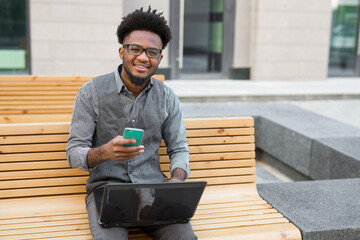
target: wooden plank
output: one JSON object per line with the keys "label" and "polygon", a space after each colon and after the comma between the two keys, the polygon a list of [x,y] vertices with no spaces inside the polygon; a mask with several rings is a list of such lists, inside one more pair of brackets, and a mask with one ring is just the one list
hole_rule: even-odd
{"label": "wooden plank", "polygon": [[31,109],[13,110],[0,110],[0,115],[6,115],[25,114],[70,114],[72,113],[72,109],[70,108],[66,108],[68,109],[34,109],[36,110]]}
{"label": "wooden plank", "polygon": [[59,91],[33,91],[29,92],[19,91],[1,91],[1,88],[0,91],[0,96],[36,96],[40,95],[45,96],[51,96],[55,95],[60,96],[64,95],[67,96],[76,96],[76,95],[78,91],[74,90],[70,90],[66,91],[67,90]]}
{"label": "wooden plank", "polygon": [[82,185],[66,186],[43,187],[36,188],[16,189],[10,189],[2,190],[1,193],[0,198],[9,198],[22,197],[41,196],[58,195],[71,194],[86,193],[85,185],[83,183]]}
{"label": "wooden plank", "polygon": [[[85,218],[83,219],[70,219],[54,221],[38,222],[18,224],[10,229],[5,229],[3,230],[2,231],[0,227],[0,237],[3,236],[8,236],[20,234],[30,234],[40,232],[46,232],[50,231],[51,227],[65,227],[69,225],[81,226],[88,225],[88,220],[89,219]],[[62,228],[65,229],[70,229],[68,228]]]}
{"label": "wooden plank", "polygon": [[53,239],[56,237],[72,236],[71,237],[79,235],[89,235],[90,231],[88,225],[83,224],[81,227],[77,226],[72,226],[72,231],[61,229],[63,228],[52,228],[50,232],[43,232],[30,234],[25,231],[20,234],[15,235],[11,235],[8,239],[17,240],[23,240],[48,239]]}
{"label": "wooden plank", "polygon": [[42,75],[44,76],[28,75],[1,75],[0,77],[0,81],[9,81],[13,82],[18,81],[22,82],[25,81],[36,82],[43,81],[47,82],[48,81],[63,81],[61,82],[68,81],[87,81],[91,80],[94,76],[48,76]]}
{"label": "wooden plank", "polygon": [[46,222],[61,220],[78,219],[84,219],[88,220],[88,216],[86,212],[82,213],[69,214],[55,215],[47,215],[30,217],[26,217],[7,219],[0,219],[0,228],[1,230],[8,229],[12,229],[17,228],[17,224],[18,225],[29,223]]}
{"label": "wooden plank", "polygon": [[66,160],[61,160],[59,161],[51,161],[31,162],[11,163],[4,163],[0,165],[1,167],[0,172],[10,171],[14,171],[23,170],[21,171],[27,170],[46,169],[59,169],[70,168]]}
{"label": "wooden plank", "polygon": [[41,170],[21,171],[1,172],[0,173],[0,180],[7,180],[26,179],[30,179],[45,178],[56,177],[77,176],[86,176],[87,172],[77,169],[73,169],[69,168],[67,169],[57,169]]}
{"label": "wooden plank", "polygon": [[215,185],[234,184],[250,183],[254,183],[256,179],[255,175],[234,176],[232,176],[214,177],[210,178],[206,177],[202,178],[195,178],[190,175],[190,180],[199,181],[207,181],[208,186]]}
{"label": "wooden plank", "polygon": [[32,100],[12,101],[0,101],[0,105],[3,106],[8,106],[10,109],[12,105],[13,106],[21,106],[25,107],[30,105],[43,105],[47,106],[58,105],[65,105],[63,104],[69,105],[74,104],[74,100],[72,99],[70,100]]}
{"label": "wooden plank", "polygon": [[57,100],[61,101],[62,100],[72,100],[74,101],[76,97],[76,95],[60,95],[56,96],[52,95],[46,96],[42,95],[38,95],[30,96],[32,95],[26,96],[22,96],[24,95],[18,96],[4,96],[0,95],[0,102],[7,101],[40,101]]}
{"label": "wooden plank", "polygon": [[186,125],[186,129],[197,129],[212,128],[243,127],[250,127],[254,126],[254,121],[252,117],[223,117],[221,118],[198,118],[184,119],[185,125]]}
{"label": "wooden plank", "polygon": [[61,142],[66,143],[68,139],[68,135],[66,132],[65,134],[43,135],[27,135],[19,137],[20,136],[6,136],[5,138],[1,138],[0,141],[0,145],[3,144],[18,144],[37,143],[42,143]]}
{"label": "wooden plank", "polygon": [[39,187],[44,187],[65,186],[82,185],[86,184],[86,180],[88,179],[88,176],[76,176],[74,177],[52,178],[31,179],[21,180],[4,181],[0,181],[0,190],[9,189],[21,189]]}
{"label": "wooden plank", "polygon": [[33,86],[30,85],[26,86],[5,86],[7,87],[1,86],[0,92],[6,91],[7,92],[25,92],[23,93],[30,92],[49,91],[78,91],[79,89],[82,85],[74,86]]}
{"label": "wooden plank", "polygon": [[193,228],[196,231],[202,231],[212,229],[217,229],[234,228],[234,227],[238,228],[248,226],[272,224],[281,223],[288,223],[288,220],[284,218],[279,218],[275,219],[261,219],[257,220],[241,221],[237,221],[235,220],[231,222],[224,222],[208,224],[202,224],[198,225],[192,222]]}
{"label": "wooden plank", "polygon": [[31,144],[11,145],[0,145],[0,153],[26,153],[35,152],[54,151],[64,151],[66,148],[66,143],[48,143],[46,144]]}
{"label": "wooden plank", "polygon": [[226,202],[222,202],[216,203],[216,202],[208,204],[207,203],[203,203],[199,204],[196,214],[198,211],[211,209],[228,208],[243,206],[247,206],[262,205],[267,204],[267,202],[260,198],[259,199],[253,200],[248,200],[244,199],[243,201],[234,201],[230,200]]}
{"label": "wooden plank", "polygon": [[[255,145],[253,144],[228,144],[224,145],[214,145],[194,146],[189,146],[189,150],[190,154],[203,153],[211,153],[228,152],[247,151],[254,151],[255,149]],[[165,155],[167,154],[166,149],[165,147],[161,147],[158,151],[160,155]]]}
{"label": "wooden plank", "polygon": [[24,110],[24,109],[29,111],[30,113],[30,110],[44,110],[49,109],[53,110],[62,109],[72,109],[73,107],[73,103],[65,105],[66,104],[58,105],[53,105],[49,106],[45,105],[39,105],[21,106],[16,106],[18,105],[12,106],[8,106],[0,105],[0,110],[4,111],[7,110]]}
{"label": "wooden plank", "polygon": [[40,124],[36,123],[32,123],[10,124],[0,124],[0,139],[2,136],[11,135],[21,135],[42,134],[49,134],[53,133],[57,134],[62,133],[69,133],[70,125],[69,121],[65,123],[44,123]]}
{"label": "wooden plank", "polygon": [[191,129],[187,130],[186,134],[188,138],[193,137],[198,137],[217,136],[234,136],[249,135],[253,135],[254,133],[254,128],[252,127],[247,127],[249,128],[242,127],[244,128],[223,128],[205,129],[197,130]]}
{"label": "wooden plank", "polygon": [[44,82],[35,81],[29,82],[31,81],[1,81],[0,79],[0,85],[1,89],[8,87],[17,87],[21,88],[26,87],[40,87],[44,86],[49,87],[55,87],[72,86],[76,86],[80,87],[86,83],[87,81],[42,81]]}
{"label": "wooden plank", "polygon": [[[255,165],[255,159],[249,159],[247,160],[233,160],[235,161],[229,160],[216,161],[196,162],[191,162],[190,165],[190,170],[209,169],[229,168],[246,167],[254,167]],[[170,167],[170,163],[164,163],[160,165],[162,171],[168,171]]]}
{"label": "wooden plank", "polygon": [[243,168],[239,168],[219,169],[214,169],[196,170],[192,171],[191,174],[190,178],[206,178],[210,177],[229,176],[234,176],[251,175],[255,174],[255,167],[245,167]]}
{"label": "wooden plank", "polygon": [[[238,160],[246,159],[250,159],[255,158],[255,152],[253,151],[248,151],[246,152],[237,152],[217,153],[200,153],[196,154],[194,153],[190,154],[190,162],[206,161],[221,160],[240,159]],[[167,155],[163,155],[161,156],[160,157],[160,163],[167,163],[170,161],[168,156]]]}
{"label": "wooden plank", "polygon": [[254,136],[230,136],[228,137],[210,137],[192,138],[188,138],[188,140],[189,146],[198,145],[218,145],[227,144],[246,143],[252,143],[255,141]]}
{"label": "wooden plank", "polygon": [[13,115],[9,114],[8,115],[4,115],[0,116],[0,124],[24,123],[37,123],[58,122],[70,122],[72,118],[72,114],[27,114],[23,115],[21,114],[17,114]]}
{"label": "wooden plank", "polygon": [[61,151],[63,152],[47,152],[31,153],[3,154],[0,153],[0,162],[16,162],[37,161],[57,160],[66,160],[66,155],[65,151]]}

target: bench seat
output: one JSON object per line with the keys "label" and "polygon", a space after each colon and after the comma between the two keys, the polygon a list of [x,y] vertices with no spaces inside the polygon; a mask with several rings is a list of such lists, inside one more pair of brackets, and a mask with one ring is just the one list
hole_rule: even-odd
{"label": "bench seat", "polygon": [[[88,173],[77,169],[71,169],[67,166],[65,150],[70,123],[31,123],[29,124],[0,124],[0,239],[91,239],[85,204],[85,185]],[[293,239],[301,239],[300,231],[276,210],[258,195],[255,182],[255,153],[253,119],[249,117],[233,118],[186,119],[187,136],[189,141],[191,175],[189,180],[195,181],[204,180],[208,183],[197,210],[191,222],[196,233],[200,239]],[[169,159],[166,153],[166,147],[163,143],[159,150],[161,169],[169,178]],[[130,239],[150,239],[138,229],[130,229]]]}

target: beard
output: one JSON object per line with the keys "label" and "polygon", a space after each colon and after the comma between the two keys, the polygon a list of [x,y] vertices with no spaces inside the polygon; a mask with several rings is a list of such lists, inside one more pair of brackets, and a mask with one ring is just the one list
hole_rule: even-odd
{"label": "beard", "polygon": [[129,71],[125,65],[124,64],[124,69],[128,76],[132,84],[133,84],[137,86],[142,86],[149,80],[152,75],[152,74],[149,75],[145,77],[138,77],[132,74],[130,70]]}

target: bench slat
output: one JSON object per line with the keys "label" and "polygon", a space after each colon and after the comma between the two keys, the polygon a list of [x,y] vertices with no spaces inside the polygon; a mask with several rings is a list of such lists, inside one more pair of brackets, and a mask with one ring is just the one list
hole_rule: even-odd
{"label": "bench slat", "polygon": [[[227,168],[246,167],[251,167],[255,166],[255,159],[246,159],[242,160],[232,160],[234,161],[228,160],[215,161],[199,162],[192,162],[191,164],[191,168],[192,170],[205,169]],[[161,170],[164,171],[169,170],[171,164],[167,163],[163,163],[162,165],[161,163]]]}
{"label": "bench slat", "polygon": [[0,152],[5,153],[26,153],[37,152],[41,152],[48,151],[46,152],[57,151],[63,151],[66,147],[66,143],[49,143],[47,144],[31,144],[11,145],[8,146],[0,145]]}
{"label": "bench slat", "polygon": [[253,135],[254,133],[254,128],[217,128],[213,129],[209,129],[193,130],[187,130],[187,137],[199,137],[218,136],[232,136],[237,135],[235,136],[246,135]]}
{"label": "bench slat", "polygon": [[70,122],[72,118],[72,114],[68,113],[69,114],[65,114],[60,114],[10,114],[0,116],[0,124],[5,124],[24,123],[35,122],[39,123],[58,122]]}
{"label": "bench slat", "polygon": [[7,219],[0,219],[0,228],[1,230],[18,228],[18,225],[30,223],[45,222],[74,219],[88,219],[88,215],[84,209],[84,213],[67,214],[59,215],[53,215],[37,217],[26,217]]}
{"label": "bench slat", "polygon": [[49,134],[54,133],[56,134],[67,133],[68,135],[70,127],[70,123],[43,123],[39,124],[35,123],[29,123],[27,124],[1,124],[0,127],[0,131],[1,135],[0,136],[13,135],[21,135],[42,134]]}
{"label": "bench slat", "polygon": [[42,187],[48,186],[50,187],[54,186],[71,185],[76,185],[85,184],[87,180],[88,176],[75,176],[71,177],[55,178],[35,179],[19,180],[14,180],[10,182],[0,181],[0,189],[12,189]]}
{"label": "bench slat", "polygon": [[66,160],[66,154],[63,150],[62,152],[47,152],[31,153],[27,153],[7,154],[1,154],[0,163],[3,162],[24,162],[29,161],[27,162],[34,161],[38,161],[57,160]]}
{"label": "bench slat", "polygon": [[196,223],[192,223],[194,231],[199,231],[213,229],[217,229],[232,228],[236,227],[236,228],[248,226],[259,225],[271,224],[278,223],[289,223],[287,222],[289,221],[284,218],[279,218],[275,219],[261,219],[257,220],[241,221],[237,221],[235,218],[233,222],[215,223],[209,223],[205,225],[196,225]]}
{"label": "bench slat", "polygon": [[55,135],[50,135],[52,136],[46,135],[25,135],[20,138],[17,136],[8,136],[4,139],[0,139],[0,145],[7,144],[12,144],[37,143],[43,143],[58,142],[62,142],[66,143],[68,139],[68,134],[59,134]]}
{"label": "bench slat", "polygon": [[36,196],[41,196],[58,195],[71,194],[86,193],[85,185],[83,183],[82,185],[66,186],[43,187],[36,188],[16,189],[10,189],[2,190],[2,194],[1,194],[0,198],[13,198],[17,197]]}
{"label": "bench slat", "polygon": [[65,168],[67,169],[56,169],[42,170],[22,171],[20,171],[0,172],[0,180],[7,180],[26,179],[30,179],[56,177],[77,176],[84,176],[88,173],[78,169]]}
{"label": "bench slat", "polygon": [[203,118],[191,119],[184,119],[185,124],[187,129],[191,129],[218,128],[247,127],[254,126],[254,121],[252,118],[246,117],[227,117],[225,118],[206,118],[205,122]]}
{"label": "bench slat", "polygon": [[[193,146],[189,146],[189,150],[190,154],[203,153],[213,153],[226,152],[245,151],[254,151],[255,149],[255,145],[253,144],[230,144],[226,145],[213,145]],[[166,149],[165,147],[160,147],[158,153],[159,151],[159,155],[165,155],[167,154]]]}
{"label": "bench slat", "polygon": [[26,100],[28,101],[22,100],[24,101],[0,101],[0,105],[3,106],[7,106],[2,108],[9,109],[13,109],[12,105],[13,106],[17,106],[21,105],[22,106],[21,109],[28,106],[35,105],[42,105],[51,107],[54,105],[62,105],[66,104],[67,105],[74,104],[74,100],[48,100],[44,101],[36,100]]}
{"label": "bench slat", "polygon": [[[244,159],[255,158],[255,152],[253,151],[248,151],[246,152],[237,152],[217,153],[199,153],[197,154],[193,153],[190,158],[190,162],[194,162],[212,160],[220,160],[239,159],[239,160]],[[160,157],[160,163],[169,162],[169,157],[164,155]]]}

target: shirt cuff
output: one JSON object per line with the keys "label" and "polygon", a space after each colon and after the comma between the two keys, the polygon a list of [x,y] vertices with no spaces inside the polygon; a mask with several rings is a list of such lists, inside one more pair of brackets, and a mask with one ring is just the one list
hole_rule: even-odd
{"label": "shirt cuff", "polygon": [[189,154],[186,152],[182,152],[184,153],[180,153],[176,154],[171,161],[170,167],[170,171],[171,175],[173,171],[175,168],[180,168],[184,170],[186,174],[186,178],[187,180],[190,174],[189,159]]}
{"label": "shirt cuff", "polygon": [[89,171],[89,168],[87,162],[87,156],[90,149],[91,148],[74,147],[76,148],[71,149],[70,158],[69,156],[70,161],[70,165],[71,167],[80,169],[85,171]]}

